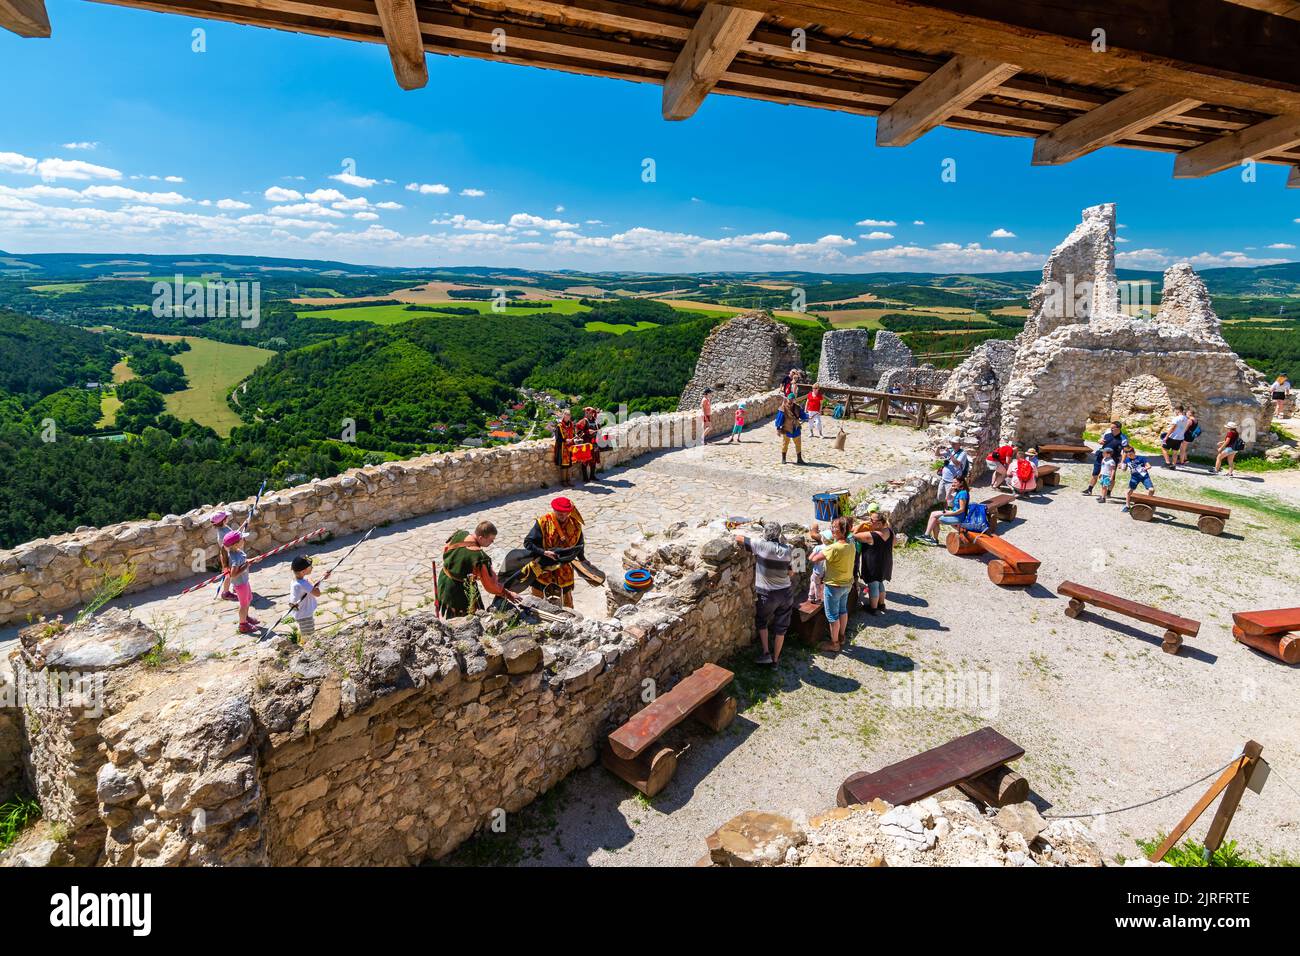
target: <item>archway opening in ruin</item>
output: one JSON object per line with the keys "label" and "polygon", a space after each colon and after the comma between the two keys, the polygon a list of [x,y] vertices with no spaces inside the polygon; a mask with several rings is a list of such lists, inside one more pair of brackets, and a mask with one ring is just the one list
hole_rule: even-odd
{"label": "archway opening in ruin", "polygon": [[1203,396],[1193,384],[1165,375],[1144,371],[1123,379],[1106,388],[1104,380],[1098,382],[1091,403],[1080,402],[1079,407],[1088,407],[1088,414],[1079,434],[1099,434],[1105,431],[1113,421],[1120,421],[1130,439],[1154,446],[1160,444],[1160,438],[1179,407],[1195,409]]}

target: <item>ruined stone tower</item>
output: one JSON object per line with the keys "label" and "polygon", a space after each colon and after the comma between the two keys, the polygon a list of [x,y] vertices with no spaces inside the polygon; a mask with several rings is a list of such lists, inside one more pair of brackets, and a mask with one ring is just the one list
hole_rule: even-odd
{"label": "ruined stone tower", "polygon": [[679,410],[701,407],[704,387],[712,387],[714,403],[742,398],[775,388],[789,369],[802,367],[800,350],[787,327],[773,318],[770,312],[756,311],[738,315],[714,329],[704,343],[693,377],[684,390],[679,401]]}

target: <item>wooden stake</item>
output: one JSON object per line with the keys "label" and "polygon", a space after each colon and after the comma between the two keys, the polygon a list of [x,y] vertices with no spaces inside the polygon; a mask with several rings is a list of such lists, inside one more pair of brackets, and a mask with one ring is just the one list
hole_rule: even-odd
{"label": "wooden stake", "polygon": [[1154,852],[1148,858],[1153,862],[1159,862],[1190,828],[1220,793],[1231,787],[1218,809],[1205,842],[1207,849],[1212,853],[1217,849],[1234,814],[1249,775],[1260,755],[1263,746],[1253,741],[1247,741],[1242,754],[1229,765]]}

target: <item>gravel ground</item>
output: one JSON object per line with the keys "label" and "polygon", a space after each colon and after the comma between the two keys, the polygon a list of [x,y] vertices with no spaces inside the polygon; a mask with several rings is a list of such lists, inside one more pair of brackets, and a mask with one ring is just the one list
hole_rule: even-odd
{"label": "gravel ground", "polygon": [[[1019,519],[1003,526],[1007,538],[1043,561],[1037,586],[1002,590],[988,581],[983,560],[913,543],[898,554],[890,611],[884,618],[854,618],[852,647],[837,658],[791,647],[779,672],[753,665],[747,653],[733,662],[742,707],[736,722],[719,736],[678,727],[670,742],[685,747],[675,779],[654,800],[645,799],[597,765],[579,772],[513,820],[506,834],[481,837],[461,849],[461,861],[557,865],[684,865],[703,856],[705,835],[747,808],[808,815],[834,805],[835,788],[853,770],[876,769],[988,723],[1026,749],[1018,766],[1047,816],[1116,810],[1177,789],[1224,766],[1248,738],[1259,741],[1274,773],[1261,796],[1247,791],[1228,835],[1252,855],[1300,855],[1300,671],[1234,643],[1230,635],[1231,611],[1297,605],[1297,556],[1300,541],[1300,476],[1295,471],[1228,480],[1195,470],[1155,471],[1158,494],[1210,501],[1211,488],[1242,496],[1222,537],[1202,536],[1184,514],[1140,524],[1121,512],[1122,502],[1101,503],[1082,494],[1089,466],[1065,463],[1061,487],[1021,505]],[[1068,579],[1152,604],[1203,622],[1177,658],[1160,651],[1159,629],[1111,615],[1088,613],[1070,620],[1054,587]],[[1201,783],[1143,808],[1094,816],[1088,822],[1107,856],[1138,854],[1134,841],[1170,829],[1209,784]],[[911,689],[948,671],[961,675],[976,692],[949,707]],[[1207,813],[1190,835],[1202,838],[1211,816]]]}

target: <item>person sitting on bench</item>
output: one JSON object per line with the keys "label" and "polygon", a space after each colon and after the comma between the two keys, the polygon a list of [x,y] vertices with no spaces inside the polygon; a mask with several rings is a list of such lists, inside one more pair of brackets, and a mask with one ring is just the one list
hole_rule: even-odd
{"label": "person sitting on bench", "polygon": [[1121,467],[1129,471],[1130,475],[1126,503],[1122,512],[1129,512],[1132,504],[1131,500],[1134,492],[1139,485],[1143,485],[1148,493],[1154,493],[1154,486],[1150,474],[1150,467],[1146,458],[1137,454],[1135,449],[1130,445],[1126,445],[1124,449],[1124,456]]}
{"label": "person sitting on bench", "polygon": [[954,488],[951,511],[936,510],[930,514],[924,534],[919,537],[931,545],[939,545],[937,535],[940,525],[956,526],[960,525],[965,516],[970,499],[970,494],[968,484],[965,478],[957,478],[953,484]]}
{"label": "person sitting on bench", "polygon": [[1016,449],[1015,456],[1008,469],[1009,484],[1018,497],[1023,497],[1036,488],[1038,484],[1038,470],[1033,461]]}
{"label": "person sitting on bench", "polygon": [[1123,450],[1129,443],[1128,437],[1122,431],[1122,425],[1119,421],[1111,422],[1109,430],[1102,436],[1101,446],[1094,455],[1094,463],[1092,477],[1090,482],[1082,493],[1091,495],[1100,475],[1103,450],[1110,449],[1115,462],[1121,462]]}

